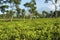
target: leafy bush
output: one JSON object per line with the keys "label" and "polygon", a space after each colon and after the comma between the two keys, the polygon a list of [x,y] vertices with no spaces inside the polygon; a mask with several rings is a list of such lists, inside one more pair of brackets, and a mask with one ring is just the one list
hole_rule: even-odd
{"label": "leafy bush", "polygon": [[[56,20],[55,19],[48,19],[48,18],[47,19],[36,19],[31,21],[31,20],[27,19],[25,20],[25,22],[21,20],[21,21],[13,21],[13,22],[0,22],[0,40],[60,40],[60,19],[59,20],[58,19]],[[57,21],[58,20],[58,21]]]}

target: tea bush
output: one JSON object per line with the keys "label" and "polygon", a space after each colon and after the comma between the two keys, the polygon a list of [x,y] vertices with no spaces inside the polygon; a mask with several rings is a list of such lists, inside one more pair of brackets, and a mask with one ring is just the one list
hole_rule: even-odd
{"label": "tea bush", "polygon": [[36,19],[32,20],[26,19],[25,22],[21,20],[19,21],[5,22],[1,22],[0,20],[0,40],[60,40],[60,19],[48,18],[44,19],[46,18],[42,19]]}

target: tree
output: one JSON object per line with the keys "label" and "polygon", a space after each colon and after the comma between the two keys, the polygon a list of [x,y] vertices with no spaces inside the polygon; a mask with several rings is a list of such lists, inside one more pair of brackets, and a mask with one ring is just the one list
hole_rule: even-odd
{"label": "tree", "polygon": [[14,11],[10,10],[10,14],[11,18],[10,17],[11,22],[12,22],[14,14]]}
{"label": "tree", "polygon": [[51,17],[51,14],[49,12],[43,11],[42,12],[43,18],[46,17],[47,18]]}
{"label": "tree", "polygon": [[14,0],[14,3],[16,8],[17,14],[18,19],[20,16],[21,8],[20,10],[19,6],[21,2],[21,0]]}
{"label": "tree", "polygon": [[22,18],[26,19],[25,18],[25,13],[26,13],[25,9],[22,9]]}
{"label": "tree", "polygon": [[[5,13],[4,15],[5,9],[9,7],[10,6],[6,5],[7,1],[1,0],[0,1],[0,9],[3,14],[3,18],[5,18]],[[5,4],[5,5],[2,4],[6,3]]]}
{"label": "tree", "polygon": [[50,11],[51,16],[49,17],[53,17],[54,14],[53,11]]}
{"label": "tree", "polygon": [[30,8],[29,10],[30,14],[30,18],[31,20],[34,15],[35,15],[36,7],[36,1],[35,0],[31,0],[31,2],[29,3],[25,3],[24,6]]}
{"label": "tree", "polygon": [[17,6],[16,8],[17,14],[17,18],[20,18],[21,9]]}
{"label": "tree", "polygon": [[40,15],[36,9],[34,16],[35,14],[35,18],[41,17],[40,16]]}
{"label": "tree", "polygon": [[[11,13],[12,12],[13,13],[13,10],[14,12],[14,8],[12,7],[16,7],[17,14],[18,16],[20,12],[18,11],[20,11],[19,7],[21,0],[8,0],[8,4],[9,2],[11,6],[12,3],[14,5],[9,7],[13,8],[12,9]],[[13,14],[12,15],[12,17],[13,17],[14,14]],[[13,18],[12,19],[11,17],[11,22],[12,20]]]}
{"label": "tree", "polygon": [[[59,0],[45,0],[45,3],[48,3],[48,1],[51,1],[52,3],[55,7],[55,11],[57,11],[57,7],[56,4],[57,4]],[[58,14],[55,12],[56,15],[55,16],[56,18]]]}

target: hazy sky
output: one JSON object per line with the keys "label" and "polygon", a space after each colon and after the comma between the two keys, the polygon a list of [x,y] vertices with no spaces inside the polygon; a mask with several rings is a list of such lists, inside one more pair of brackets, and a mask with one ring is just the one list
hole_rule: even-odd
{"label": "hazy sky", "polygon": [[[43,2],[46,0],[36,0],[37,5],[35,6],[37,6],[37,10],[40,12],[44,11],[42,10],[48,11],[53,10],[54,12],[55,8],[54,6],[51,2],[45,3]],[[28,9],[24,7],[23,4],[27,3],[25,2],[30,2],[32,0],[22,0],[21,3],[20,8],[25,9],[27,10]],[[58,1],[57,5],[58,7],[60,3],[60,1]],[[57,10],[59,10],[59,6],[58,8]]]}
{"label": "hazy sky", "polygon": [[[35,6],[37,6],[37,10],[40,12],[44,10],[49,10],[47,11],[51,10],[54,10],[54,6],[50,3],[52,2],[46,3],[43,2],[46,0],[36,0],[37,5]],[[30,0],[22,0],[21,5],[20,7],[22,8],[26,8],[23,6],[24,3],[32,1]]]}
{"label": "hazy sky", "polygon": [[[43,2],[46,0],[36,0],[37,5],[35,6],[37,6],[37,10],[40,12],[44,10],[48,11],[52,10],[56,10],[55,9],[54,5],[50,2],[46,3]],[[21,5],[20,7],[22,8],[26,8],[23,6],[24,3],[32,1],[30,0],[22,0]],[[57,5],[58,7],[59,2]],[[56,9],[59,10],[59,9],[60,8]]]}

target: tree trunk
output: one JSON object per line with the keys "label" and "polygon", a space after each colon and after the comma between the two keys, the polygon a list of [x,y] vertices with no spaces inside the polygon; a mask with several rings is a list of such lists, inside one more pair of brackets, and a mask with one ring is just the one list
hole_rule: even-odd
{"label": "tree trunk", "polygon": [[42,12],[43,18],[45,18],[44,12],[43,14]]}
{"label": "tree trunk", "polygon": [[12,23],[13,17],[13,16],[12,14],[11,21]]}
{"label": "tree trunk", "polygon": [[56,11],[57,7],[55,4],[55,18],[57,18],[58,14],[57,13],[57,9]]}
{"label": "tree trunk", "polygon": [[[14,13],[12,11],[11,22],[12,22]],[[12,10],[13,11],[14,4],[13,2]]]}
{"label": "tree trunk", "polygon": [[3,11],[3,19],[5,19],[5,15]]}
{"label": "tree trunk", "polygon": [[25,21],[25,13],[24,15],[24,23]]}
{"label": "tree trunk", "polygon": [[31,21],[32,19],[33,14],[31,12],[30,17]]}

